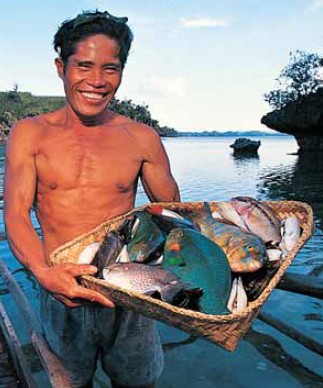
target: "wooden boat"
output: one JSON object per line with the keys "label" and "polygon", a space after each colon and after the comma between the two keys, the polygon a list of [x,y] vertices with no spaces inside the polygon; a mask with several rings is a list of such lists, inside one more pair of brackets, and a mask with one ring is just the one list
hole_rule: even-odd
{"label": "wooden boat", "polygon": [[[300,220],[302,233],[295,247],[286,257],[283,263],[263,285],[261,293],[255,300],[251,301],[245,309],[237,313],[226,315],[210,315],[177,307],[145,295],[123,289],[99,279],[89,276],[81,276],[81,281],[84,286],[101,292],[118,304],[144,315],[181,329],[186,332],[205,339],[217,344],[232,352],[248,330],[272,291],[277,285],[286,270],[290,265],[299,251],[312,234],[313,230],[313,215],[311,207],[305,203],[294,201],[268,201],[264,203],[271,207],[280,220],[295,214]],[[83,249],[91,243],[102,241],[106,233],[117,228],[133,211],[110,220],[100,225],[93,230],[56,249],[50,256],[50,261],[52,265],[68,262],[74,263]],[[188,202],[186,203],[155,203],[148,206],[161,206],[177,212],[197,211],[202,210],[203,202]],[[217,202],[209,202],[212,211],[217,211]],[[134,210],[143,210],[147,205],[145,205]]]}
{"label": "wooden boat", "polygon": [[[48,387],[57,388],[72,388],[67,375],[61,362],[51,350],[43,335],[40,323],[35,313],[31,308],[29,303],[25,295],[2,260],[0,258],[0,273],[4,280],[18,308],[29,335],[32,344],[46,373],[48,380]],[[18,336],[1,300],[0,302],[0,325],[2,333],[4,336],[9,349],[10,355],[13,362],[15,371],[19,380],[15,386],[20,387],[37,388],[37,384],[34,378],[29,364],[21,346]],[[5,385],[9,387],[14,385]]]}

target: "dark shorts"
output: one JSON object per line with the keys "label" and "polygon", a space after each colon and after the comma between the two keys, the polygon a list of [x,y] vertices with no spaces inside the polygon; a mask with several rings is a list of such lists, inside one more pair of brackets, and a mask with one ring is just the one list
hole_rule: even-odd
{"label": "dark shorts", "polygon": [[164,362],[161,342],[153,320],[120,307],[112,309],[97,306],[69,308],[54,298],[48,293],[43,290],[40,292],[41,320],[46,338],[51,348],[62,361],[68,373],[73,387],[81,387],[92,381],[98,360],[102,362],[102,367],[111,379],[121,385],[132,386],[149,384],[155,381],[161,374]]}

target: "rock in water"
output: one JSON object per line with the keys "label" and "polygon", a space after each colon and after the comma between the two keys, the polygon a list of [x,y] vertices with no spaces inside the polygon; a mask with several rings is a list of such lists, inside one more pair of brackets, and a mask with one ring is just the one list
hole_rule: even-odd
{"label": "rock in water", "polygon": [[229,146],[234,149],[234,155],[239,154],[248,154],[250,155],[257,154],[259,148],[262,142],[258,141],[254,141],[250,139],[246,138],[237,138],[234,143]]}

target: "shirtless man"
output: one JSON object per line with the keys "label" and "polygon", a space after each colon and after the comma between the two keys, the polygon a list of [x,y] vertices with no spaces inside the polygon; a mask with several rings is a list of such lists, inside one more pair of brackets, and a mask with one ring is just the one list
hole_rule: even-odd
{"label": "shirtless man", "polygon": [[[47,340],[67,368],[73,387],[91,387],[97,359],[101,359],[103,368],[110,377],[114,387],[151,387],[161,373],[163,362],[160,341],[154,327],[153,321],[123,309],[99,293],[82,287],[76,281],[77,276],[96,273],[96,268],[90,265],[63,264],[52,267],[48,265],[48,257],[54,249],[72,239],[89,231],[106,220],[131,210],[134,206],[139,177],[150,201],[180,201],[178,187],[171,173],[168,159],[158,134],[151,128],[112,112],[108,107],[121,82],[123,71],[131,44],[132,34],[126,23],[127,18],[117,18],[106,12],[84,12],[61,25],[54,38],[54,46],[59,55],[55,62],[59,76],[63,82],[66,98],[66,106],[62,109],[33,118],[23,119],[14,126],[8,142],[5,181],[5,220],[9,242],[13,252],[20,262],[32,272],[41,286],[41,308],[42,322]],[[36,203],[37,216],[43,233],[43,241],[39,240],[30,220],[30,209]]]}

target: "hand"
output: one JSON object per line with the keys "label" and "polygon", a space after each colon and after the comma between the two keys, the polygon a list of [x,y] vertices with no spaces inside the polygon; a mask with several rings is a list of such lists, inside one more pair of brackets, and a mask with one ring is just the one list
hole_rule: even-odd
{"label": "hand", "polygon": [[[77,307],[86,304],[86,301],[95,302],[99,303],[106,307],[110,308],[114,307],[114,303],[108,298],[96,291],[85,288],[78,284],[76,278],[82,275],[94,275],[97,271],[97,267],[89,265],[70,264],[66,263],[53,266],[54,267],[39,267],[33,269],[33,273],[42,287],[51,293],[58,300],[62,302],[69,307]],[[82,298],[84,302],[80,301]]]}

